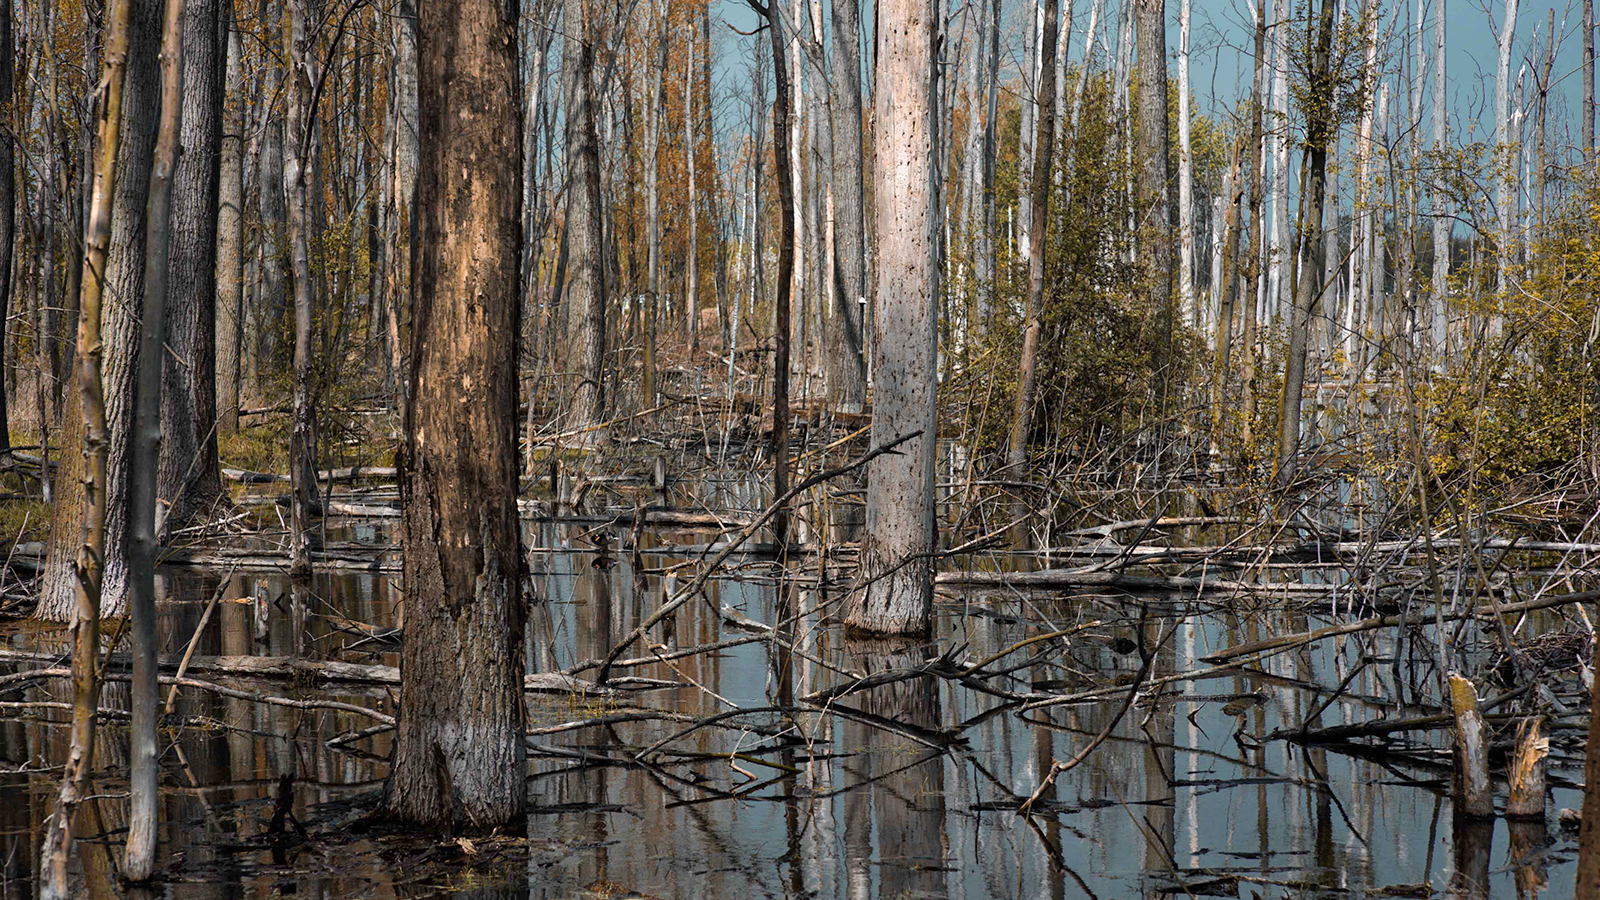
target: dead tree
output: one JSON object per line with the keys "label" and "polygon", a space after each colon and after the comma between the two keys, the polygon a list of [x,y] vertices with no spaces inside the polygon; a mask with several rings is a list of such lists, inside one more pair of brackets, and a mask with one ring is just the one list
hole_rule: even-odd
{"label": "dead tree", "polygon": [[879,445],[915,433],[897,452],[876,458],[867,469],[867,516],[857,588],[847,600],[846,627],[865,633],[920,634],[930,630],[932,606],[932,554],[937,544],[934,502],[939,223],[942,219],[937,149],[936,6],[931,0],[889,0],[878,8],[878,75],[875,116],[879,129],[874,169],[874,198],[879,248],[875,315],[873,441]]}
{"label": "dead tree", "polygon": [[419,164],[416,274],[401,482],[407,595],[400,712],[384,808],[396,819],[423,826],[488,830],[519,822],[526,808],[523,686],[521,567],[516,494],[518,477],[517,390],[522,174],[516,6],[485,0],[464,0],[456,4],[419,3]]}

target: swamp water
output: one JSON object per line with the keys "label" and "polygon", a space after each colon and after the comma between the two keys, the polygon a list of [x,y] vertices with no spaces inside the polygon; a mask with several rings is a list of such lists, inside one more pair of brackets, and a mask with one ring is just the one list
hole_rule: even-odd
{"label": "swamp water", "polygon": [[[1208,667],[1201,657],[1225,647],[1326,624],[1327,605],[1290,613],[1262,598],[997,593],[942,595],[931,643],[850,642],[818,621],[843,595],[819,589],[817,557],[794,559],[781,586],[772,560],[736,555],[722,576],[648,641],[661,651],[753,636],[754,623],[777,623],[792,653],[761,639],[614,673],[675,682],[679,687],[590,696],[530,694],[528,835],[463,842],[371,835],[350,830],[385,778],[389,733],[350,738],[375,724],[355,712],[268,705],[194,689],[181,689],[166,737],[160,897],[179,898],[796,898],[1459,897],[1570,896],[1576,837],[1554,823],[1457,822],[1449,799],[1447,732],[1431,731],[1403,757],[1306,747],[1267,737],[1276,729],[1432,713],[1436,679],[1423,640],[1395,647],[1392,629],[1327,641],[1267,658],[1256,671],[1148,687],[1165,675]],[[683,545],[705,535],[644,531],[641,574],[628,553],[600,554],[582,526],[530,523],[529,671],[550,672],[601,657],[660,601],[668,568],[699,557]],[[399,655],[381,631],[394,626],[397,592],[383,572],[319,574],[301,619],[280,574],[232,573],[221,593],[229,602],[265,591],[275,602],[266,641],[256,641],[253,603],[221,602],[196,638],[196,656],[293,655],[396,666]],[[33,873],[65,746],[64,711],[24,705],[67,699],[64,679],[10,691],[0,724],[0,898],[34,896]],[[125,720],[103,721],[95,795],[79,828],[83,897],[130,896],[110,873],[126,828]],[[183,654],[223,573],[169,568],[161,575],[163,658]],[[1008,674],[978,684],[928,674],[802,705],[794,699],[950,654],[960,669],[1034,636],[1078,627],[1070,639],[1035,642],[983,667]],[[337,701],[393,714],[396,688],[259,680],[202,672],[197,678],[278,697]],[[1065,695],[1142,680],[1147,687],[1122,717],[1126,687],[1095,700],[1026,711],[978,687]],[[1553,809],[1580,806],[1582,746],[1552,746]],[[8,648],[65,655],[64,633],[13,624]],[[1112,724],[1097,748],[1044,792],[1028,817],[1015,811],[1059,761],[1073,760]],[[384,525],[356,522],[341,538],[387,544]],[[108,684],[101,707],[127,708],[126,682]],[[286,784],[293,815],[272,826]],[[625,548],[631,532],[619,529],[604,543]],[[676,720],[637,717],[639,708],[668,712]],[[8,673],[44,664],[6,663]],[[697,728],[696,718],[731,713]],[[651,656],[643,643],[624,656]]]}

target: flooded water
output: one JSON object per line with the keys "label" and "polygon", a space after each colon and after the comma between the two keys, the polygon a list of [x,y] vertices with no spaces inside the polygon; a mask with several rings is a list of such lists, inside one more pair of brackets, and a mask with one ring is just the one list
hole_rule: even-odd
{"label": "flooded water", "polygon": [[[460,843],[368,836],[348,829],[383,785],[389,733],[350,738],[375,722],[352,711],[274,706],[187,688],[179,692],[165,755],[161,896],[176,898],[656,897],[661,898],[978,898],[1570,896],[1576,837],[1555,826],[1553,809],[1580,806],[1582,747],[1553,745],[1551,822],[1458,821],[1451,811],[1446,731],[1401,754],[1343,752],[1268,738],[1277,729],[1436,713],[1437,688],[1425,641],[1396,647],[1393,629],[1329,640],[1268,658],[1253,672],[1159,683],[1222,648],[1326,624],[1328,608],[1288,611],[1245,598],[1227,605],[1171,595],[942,595],[935,640],[923,643],[851,642],[819,622],[844,595],[826,586],[816,557],[794,560],[785,574],[772,561],[747,556],[649,641],[666,660],[617,671],[677,685],[618,696],[530,696],[530,811],[526,837]],[[319,575],[305,610],[294,610],[281,575],[235,572],[222,591],[227,601],[266,593],[275,603],[265,638],[258,641],[253,603],[223,602],[195,634],[220,574],[172,568],[161,578],[163,654],[179,657],[194,636],[197,656],[292,655],[395,666],[396,588],[381,571]],[[582,526],[528,524],[533,574],[527,653],[531,671],[555,671],[600,657],[660,602],[669,570],[707,535],[647,532],[638,572],[628,552],[601,556]],[[31,898],[39,841],[65,748],[64,710],[13,705],[0,723],[0,898]],[[124,720],[104,722],[95,795],[81,832],[83,897],[125,896],[109,874],[125,828]],[[194,677],[279,697],[342,701],[392,716],[397,689],[244,679],[200,672]],[[987,681],[922,675],[827,699],[820,692],[949,657],[946,676],[1042,634],[1079,628],[1072,636],[1027,644],[983,666]],[[17,626],[7,636],[10,650],[65,653],[63,634]],[[2,698],[24,704],[65,700],[65,682],[40,680]],[[1051,771],[1100,739],[1097,749],[1056,779],[1025,817],[1016,810]],[[1101,697],[1032,709],[981,687],[1012,695],[1061,696],[1110,687]],[[292,776],[293,822],[270,834],[283,775]],[[753,637],[715,652],[671,659],[671,649]],[[383,544],[384,525],[366,523],[339,537]],[[1488,636],[1472,627],[1458,637],[1463,665]],[[101,705],[126,709],[126,683],[110,683]],[[1148,655],[1139,701],[1120,713]],[[687,719],[729,712],[726,718],[691,731]],[[778,626],[779,643],[765,639],[748,620]],[[631,540],[626,529],[609,533],[613,549]]]}

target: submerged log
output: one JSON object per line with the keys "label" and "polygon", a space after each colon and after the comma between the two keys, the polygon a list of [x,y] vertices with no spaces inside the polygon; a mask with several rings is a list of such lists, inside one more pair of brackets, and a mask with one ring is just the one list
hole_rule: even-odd
{"label": "submerged log", "polygon": [[1471,817],[1490,817],[1494,815],[1493,797],[1488,758],[1488,725],[1480,711],[1475,687],[1469,679],[1457,673],[1449,675],[1449,695],[1455,721],[1453,794],[1456,814]]}

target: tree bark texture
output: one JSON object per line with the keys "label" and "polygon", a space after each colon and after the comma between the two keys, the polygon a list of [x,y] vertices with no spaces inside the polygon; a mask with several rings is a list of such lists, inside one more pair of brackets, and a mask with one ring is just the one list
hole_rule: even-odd
{"label": "tree bark texture", "polygon": [[936,353],[938,294],[938,235],[941,218],[940,177],[936,164],[939,126],[935,117],[937,11],[933,0],[888,0],[879,6],[875,119],[879,128],[874,167],[874,198],[879,250],[875,317],[873,443],[882,444],[919,431],[895,453],[881,455],[867,465],[867,513],[858,586],[847,601],[846,628],[865,633],[922,634],[930,630],[932,603],[932,553],[938,545],[934,514]]}
{"label": "tree bark texture", "polygon": [[1135,127],[1136,159],[1136,213],[1151,299],[1155,309],[1158,334],[1154,370],[1160,396],[1164,396],[1172,372],[1175,317],[1173,286],[1171,211],[1168,159],[1169,135],[1167,111],[1167,90],[1165,0],[1135,0],[1139,96]]}
{"label": "tree bark texture", "polygon": [[834,253],[831,290],[832,314],[828,322],[829,392],[836,409],[857,414],[864,408],[866,384],[862,326],[862,299],[867,295],[863,190],[862,107],[860,76],[860,27],[857,0],[833,0],[832,9],[834,53],[830,78],[833,154],[832,186],[834,202]]}
{"label": "tree bark texture", "polygon": [[219,189],[225,68],[223,0],[186,0],[183,22],[183,52],[181,148],[173,175],[165,346],[171,350],[162,352],[161,431],[158,496],[166,506],[166,528],[180,527],[222,498],[216,438],[217,241],[220,224]]}
{"label": "tree bark texture", "polygon": [[[158,0],[131,0],[125,75],[123,80],[116,164],[119,175],[111,189],[110,233],[105,264],[100,329],[105,348],[101,370],[107,429],[107,473],[103,483],[107,509],[126,509],[128,458],[139,327],[144,289],[145,212],[147,180],[153,156],[159,94],[157,63],[163,4]],[[70,501],[53,507],[51,541],[35,618],[68,622],[74,616],[75,560],[85,511]],[[125,517],[111,514],[105,521],[101,615],[122,616],[126,603]],[[62,447],[79,447],[85,439],[81,387],[69,391],[61,435]],[[57,473],[57,484],[74,485],[84,482],[83,458],[75,452],[66,452]]]}
{"label": "tree bark texture", "polygon": [[239,421],[243,306],[244,294],[244,154],[245,130],[242,49],[233,9],[238,0],[228,0],[224,113],[219,148],[219,190],[217,212],[215,344],[217,430],[220,437],[237,432]]}
{"label": "tree bark texture", "polygon": [[[591,27],[593,17],[587,14],[585,0],[566,0],[566,26],[563,65],[566,94],[566,131],[568,162],[567,237],[569,258],[566,294],[569,346],[566,365],[573,388],[569,408],[568,427],[580,427],[600,423],[604,417],[603,365],[606,342],[606,283],[604,269],[601,176],[593,73],[595,57]],[[599,431],[586,435],[587,440],[601,440]]]}
{"label": "tree bark texture", "polygon": [[424,826],[484,830],[510,825],[518,829],[526,808],[523,686],[523,622],[516,490],[518,470],[516,365],[518,356],[521,159],[516,3],[464,0],[458,4],[421,4],[418,38],[420,156],[414,306],[402,489],[407,604],[400,708],[394,764],[386,790],[385,808],[399,819]]}
{"label": "tree bark texture", "polygon": [[[133,663],[131,694],[132,718],[129,742],[130,824],[122,873],[132,882],[148,881],[154,873],[159,814],[159,769],[157,640],[154,572],[158,535],[157,499],[163,434],[166,304],[176,267],[172,254],[175,218],[172,207],[184,110],[193,95],[185,94],[186,62],[187,26],[193,23],[195,10],[182,0],[167,0],[161,54],[161,110],[152,169],[144,178],[148,191],[144,313],[142,317],[129,480],[129,502],[126,511],[129,557],[129,606]],[[215,44],[215,0],[210,0],[210,41]],[[212,298],[207,293],[205,306],[210,309]],[[130,180],[140,179],[139,173],[129,173]]]}

